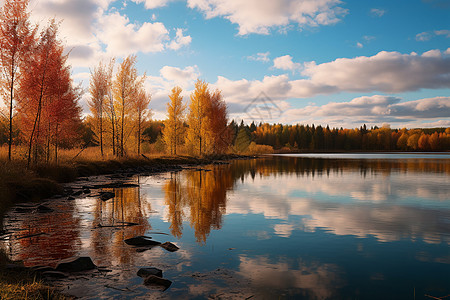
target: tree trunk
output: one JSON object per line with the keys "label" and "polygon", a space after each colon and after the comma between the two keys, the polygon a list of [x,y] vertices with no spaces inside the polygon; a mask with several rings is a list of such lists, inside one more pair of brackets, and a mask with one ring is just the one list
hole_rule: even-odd
{"label": "tree trunk", "polygon": [[12,144],[13,126],[13,107],[14,87],[14,79],[15,75],[14,70],[14,63],[12,66],[11,84],[10,87],[10,99],[9,118],[9,131],[8,150],[8,160],[11,161]]}

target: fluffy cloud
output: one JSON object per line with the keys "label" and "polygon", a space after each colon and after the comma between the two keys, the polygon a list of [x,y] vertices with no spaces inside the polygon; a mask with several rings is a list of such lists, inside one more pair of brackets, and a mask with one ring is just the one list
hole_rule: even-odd
{"label": "fluffy cloud", "polygon": [[189,66],[183,69],[175,67],[168,66],[164,66],[160,71],[161,76],[168,81],[172,82],[183,87],[189,86],[193,84],[195,80],[199,77],[200,74],[197,66]]}
{"label": "fluffy cloud", "polygon": [[338,0],[323,0],[319,1],[311,0],[250,0],[246,1],[236,0],[188,0],[188,6],[191,8],[196,8],[204,12],[207,18],[222,17],[239,26],[239,35],[244,35],[253,33],[262,34],[269,34],[271,28],[284,28],[292,24],[296,24],[300,27],[311,26],[328,25],[337,23],[348,11],[340,6],[342,2]]}
{"label": "fluffy cloud", "polygon": [[103,16],[99,21],[101,29],[98,35],[100,41],[107,45],[107,53],[119,56],[123,56],[140,51],[144,53],[159,52],[164,49],[164,43],[168,38],[168,31],[163,24],[158,22],[154,23],[143,23],[141,26],[131,23],[127,17],[117,12]]}
{"label": "fluffy cloud", "polygon": [[61,36],[70,38],[70,43],[87,43],[95,41],[95,37],[93,33],[95,28],[95,22],[101,13],[102,8],[103,8],[109,4],[94,0],[83,0],[77,1],[63,0],[59,1],[53,0],[35,0],[30,2],[30,7],[32,10],[31,19],[37,23],[45,23],[48,19],[56,16],[57,20],[63,20],[60,28]]}
{"label": "fluffy cloud", "polygon": [[257,53],[256,55],[248,56],[247,59],[253,61],[269,62],[270,60],[269,58],[270,52],[267,52],[263,53]]}
{"label": "fluffy cloud", "polygon": [[167,47],[173,50],[177,50],[186,45],[188,45],[190,44],[192,40],[191,36],[183,36],[183,29],[177,28],[176,32],[176,36],[174,40],[172,40]]}
{"label": "fluffy cloud", "polygon": [[293,72],[300,69],[303,66],[299,63],[296,63],[292,61],[292,57],[289,55],[283,55],[285,56],[278,57],[273,60],[273,67],[277,69],[285,70],[289,70]]}
{"label": "fluffy cloud", "polygon": [[165,66],[160,69],[160,76],[147,76],[146,89],[152,93],[152,101],[150,105],[155,113],[154,118],[157,119],[165,119],[166,105],[169,100],[168,96],[171,92],[171,89],[176,86],[179,86],[183,89],[182,94],[185,100],[189,98],[190,91],[193,87],[195,82],[200,75],[200,72],[195,64],[194,66],[188,66],[183,69],[177,67]]}
{"label": "fluffy cloud", "polygon": [[[310,78],[309,83],[323,87],[331,87],[339,91],[364,91],[401,92],[418,90],[422,88],[441,88],[450,86],[450,56],[437,50],[432,50],[419,55],[414,53],[410,54],[402,54],[398,52],[389,52],[383,51],[371,57],[341,58],[332,62],[316,65],[314,62],[306,64],[302,74]],[[303,85],[304,82],[300,81],[292,85]]]}
{"label": "fluffy cloud", "polygon": [[[308,123],[308,121],[323,124],[327,124],[340,127],[344,124],[348,127],[353,127],[358,126],[363,123],[374,125],[384,123],[404,124],[400,126],[402,127],[411,122],[417,126],[430,127],[434,125],[435,121],[427,125],[418,123],[424,120],[435,120],[438,118],[445,119],[450,116],[450,97],[442,97],[428,98],[405,102],[401,102],[400,98],[389,96],[375,95],[356,98],[348,102],[343,102],[339,103],[333,102],[321,106],[313,105],[309,105],[303,108],[287,110],[283,115],[283,119],[290,122],[296,122],[300,121]],[[440,120],[440,125],[445,125],[449,121]]]}
{"label": "fluffy cloud", "polygon": [[[414,54],[403,54],[396,52],[387,52],[383,51],[371,57],[341,58],[331,62],[319,64],[313,62],[305,63],[301,73],[306,79],[291,80],[287,75],[271,76],[266,76],[261,80],[255,80],[251,81],[244,79],[233,81],[219,75],[216,86],[223,91],[225,96],[230,102],[245,105],[263,91],[274,100],[283,100],[291,98],[304,98],[316,96],[320,94],[328,94],[340,92],[381,92],[392,93],[412,91],[428,88],[450,88],[450,51],[431,50],[420,55]],[[274,65],[283,69],[298,67],[289,55],[274,60]]]}
{"label": "fluffy cloud", "polygon": [[171,0],[133,0],[131,1],[140,4],[138,3],[143,3],[145,4],[145,8],[150,9],[154,9],[159,7],[163,7],[167,5],[170,1]]}
{"label": "fluffy cloud", "polygon": [[[31,15],[33,22],[44,24],[48,19],[56,16],[57,20],[61,21],[60,30],[60,35],[65,42],[67,50],[70,51],[69,62],[76,67],[87,67],[91,66],[100,60],[102,56],[122,56],[139,52],[145,53],[158,52],[168,49],[177,50],[191,42],[191,36],[183,36],[183,29],[177,29],[173,40],[169,38],[170,31],[160,22],[145,22],[141,24],[132,23],[127,16],[113,10],[108,6],[115,0],[81,0],[77,1],[63,0],[32,0],[30,7],[33,13]],[[158,1],[145,1],[146,7],[151,8],[165,5],[168,1],[162,0]],[[137,0],[137,3],[144,2]]]}

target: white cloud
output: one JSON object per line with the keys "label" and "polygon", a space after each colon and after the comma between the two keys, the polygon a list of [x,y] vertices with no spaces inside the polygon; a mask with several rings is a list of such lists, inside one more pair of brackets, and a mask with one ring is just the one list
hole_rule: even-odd
{"label": "white cloud", "polygon": [[285,70],[289,70],[293,72],[300,69],[303,66],[299,63],[295,63],[292,61],[292,57],[289,55],[283,55],[285,56],[278,57],[273,60],[273,67],[278,69]]}
{"label": "white cloud", "polygon": [[173,50],[177,50],[186,45],[188,45],[190,44],[192,40],[191,36],[183,36],[183,29],[179,28],[177,28],[176,31],[176,35],[175,40],[172,40],[167,47]]}
{"label": "white cloud", "polygon": [[[145,22],[141,24],[134,23],[126,16],[108,7],[115,0],[81,0],[77,1],[65,0],[32,0],[30,4],[32,22],[45,24],[47,20],[54,17],[61,22],[60,29],[60,36],[65,43],[67,51],[70,51],[69,63],[76,67],[91,67],[105,56],[123,56],[139,52],[145,53],[158,52],[168,49],[178,50],[183,46],[189,44],[191,40],[191,36],[183,36],[183,29],[177,29],[174,40],[169,39],[169,32],[161,22]],[[146,6],[160,6],[165,4],[169,1],[147,1]]]}
{"label": "white cloud", "polygon": [[95,41],[95,37],[93,33],[95,28],[95,22],[105,5],[108,5],[107,1],[103,3],[95,0],[82,0],[78,1],[62,0],[35,0],[30,3],[30,9],[32,10],[31,17],[32,21],[39,23],[46,23],[48,19],[54,17],[58,20],[62,21],[60,28],[61,36],[70,39],[69,44],[83,43],[87,43]]}
{"label": "white cloud", "polygon": [[130,23],[129,18],[117,12],[105,15],[99,20],[100,28],[101,28],[97,36],[106,46],[107,53],[118,56],[125,56],[139,51],[144,53],[159,52],[164,49],[164,44],[168,39],[168,32],[164,25],[158,22],[154,23],[144,23],[141,25]]}
{"label": "white cloud", "polygon": [[131,0],[131,1],[139,4],[140,3],[144,3],[146,9],[154,9],[159,7],[163,7],[167,5],[171,0]]}
{"label": "white cloud", "polygon": [[347,13],[347,10],[341,7],[342,2],[338,0],[323,0],[319,1],[311,0],[249,0],[245,1],[237,0],[188,0],[188,6],[191,8],[196,8],[204,12],[207,18],[222,17],[239,26],[239,35],[244,35],[253,33],[262,34],[268,34],[272,28],[284,29],[291,24],[296,24],[301,28],[307,26],[329,25],[339,22],[341,18]]}
{"label": "white cloud", "polygon": [[[231,107],[236,111],[240,111],[262,92],[266,93],[273,101],[281,101],[293,98],[304,98],[316,96],[322,94],[328,94],[342,92],[381,92],[392,93],[412,91],[428,88],[450,88],[450,51],[431,50],[420,55],[415,53],[403,54],[396,52],[387,52],[383,51],[371,57],[341,58],[331,62],[319,64],[314,62],[304,63],[302,74],[306,79],[291,80],[287,75],[271,76],[266,76],[261,80],[251,80],[243,79],[234,81],[222,76],[218,76],[216,86],[223,91],[226,98],[230,103],[235,103]],[[285,69],[289,68],[290,57],[285,57]],[[278,67],[284,66],[280,63]]]}
{"label": "white cloud", "polygon": [[[310,122],[339,127],[344,126],[351,128],[358,126],[364,123],[374,125],[378,125],[384,123],[396,124],[396,127],[430,127],[437,122],[444,124],[448,123],[450,114],[450,97],[442,97],[428,98],[405,102],[400,102],[403,100],[397,97],[378,95],[366,96],[356,98],[348,102],[331,102],[321,106],[313,105],[309,105],[303,108],[293,109],[286,110],[283,114],[283,118],[286,122],[295,123],[300,121],[305,122]],[[431,124],[420,123],[427,120]]]}
{"label": "white cloud", "polygon": [[164,66],[160,71],[161,76],[165,79],[169,81],[173,82],[181,86],[188,86],[193,84],[195,80],[199,77],[200,74],[197,66],[189,66],[183,69],[178,68],[176,67]]}
{"label": "white cloud", "polygon": [[357,49],[358,48],[363,48],[364,47],[362,43],[358,42],[356,44]]}
{"label": "white cloud", "polygon": [[433,32],[437,35],[443,35],[447,37],[448,38],[450,38],[450,30],[437,30]]}
{"label": "white cloud", "polygon": [[415,38],[418,41],[428,41],[435,36],[445,36],[446,38],[450,38],[450,30],[436,30],[434,31],[430,31],[418,33]]}
{"label": "white cloud", "polygon": [[264,53],[257,53],[256,55],[248,56],[247,59],[250,60],[256,61],[269,62],[270,60],[269,58],[270,52],[266,52]]}
{"label": "white cloud", "polygon": [[151,108],[155,114],[154,119],[166,119],[166,105],[169,100],[168,96],[171,92],[171,89],[176,86],[179,86],[183,89],[182,94],[185,100],[189,99],[190,90],[193,88],[195,82],[200,75],[200,71],[196,65],[192,66],[188,66],[183,69],[177,67],[165,66],[160,69],[160,76],[147,76],[146,85],[146,89],[151,92],[152,96]]}
{"label": "white cloud", "polygon": [[450,57],[438,50],[432,50],[421,55],[411,54],[402,54],[398,52],[389,52],[383,51],[371,57],[341,58],[331,62],[317,65],[314,62],[306,64],[302,74],[310,78],[307,82],[303,81],[292,82],[292,86],[298,86],[303,87],[306,83],[324,89],[330,88],[336,91],[360,91],[367,92],[371,91],[394,92],[414,91],[424,88],[435,88],[450,87]]}
{"label": "white cloud", "polygon": [[382,17],[386,12],[385,10],[377,8],[373,8],[370,10],[370,14],[375,17]]}

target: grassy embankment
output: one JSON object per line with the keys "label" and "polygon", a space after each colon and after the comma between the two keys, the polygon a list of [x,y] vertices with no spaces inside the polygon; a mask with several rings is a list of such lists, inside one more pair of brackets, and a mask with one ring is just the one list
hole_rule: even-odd
{"label": "grassy embankment", "polygon": [[29,299],[72,299],[72,297],[68,297],[62,294],[55,289],[47,285],[42,281],[36,278],[34,274],[26,270],[20,270],[20,267],[15,269],[6,269],[4,265],[12,263],[1,250],[0,252],[0,299],[4,300]]}
{"label": "grassy embankment", "polygon": [[[111,155],[101,156],[98,148],[86,149],[80,154],[80,150],[68,150],[60,152],[58,164],[50,163],[51,164],[41,163],[28,168],[24,156],[17,151],[14,155],[15,159],[9,163],[7,159],[7,152],[5,147],[0,147],[0,236],[3,229],[3,215],[13,205],[22,202],[38,201],[59,194],[63,191],[61,183],[73,181],[79,177],[106,174],[144,166],[149,167],[156,171],[163,171],[173,166],[186,165],[199,165],[211,163],[216,160],[232,159],[240,156],[234,155],[211,156],[200,158],[185,156],[177,156],[171,157],[158,154],[154,155],[145,154],[145,157],[132,156],[124,158],[116,158]],[[25,270],[19,271],[12,271],[5,266],[11,263],[0,249],[0,299],[64,299],[64,296],[35,278],[33,274]]]}

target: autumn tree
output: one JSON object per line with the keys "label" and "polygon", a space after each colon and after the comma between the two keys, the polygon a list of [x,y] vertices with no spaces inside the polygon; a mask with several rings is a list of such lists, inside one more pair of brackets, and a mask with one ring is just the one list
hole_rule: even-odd
{"label": "autumn tree", "polygon": [[228,128],[228,119],[227,106],[222,96],[222,94],[218,89],[210,96],[210,103],[208,113],[208,119],[210,123],[210,127],[212,138],[212,151],[215,153],[222,153],[226,151],[230,145],[232,140],[232,133],[230,128]]}
{"label": "autumn tree", "polygon": [[147,121],[149,117],[151,112],[148,108],[148,106],[151,100],[151,96],[147,93],[142,85],[137,88],[137,92],[134,101],[134,114],[136,118],[137,132],[136,131],[137,141],[137,152],[140,156],[141,146],[142,128],[145,121]]}
{"label": "autumn tree", "polygon": [[185,117],[184,113],[186,106],[182,101],[183,97],[181,95],[182,90],[179,86],[172,88],[172,92],[169,96],[170,101],[167,105],[167,109],[168,117],[165,122],[165,126],[163,131],[163,135],[164,141],[166,145],[169,150],[171,155],[177,155],[177,149],[181,145],[183,141],[183,137],[185,130],[183,123]]}
{"label": "autumn tree", "polygon": [[[29,130],[23,133],[28,134],[28,165],[30,164],[33,152],[34,161],[37,162],[38,158],[43,151],[45,142],[47,146],[47,158],[50,148],[51,138],[58,138],[64,131],[69,134],[73,134],[75,125],[80,123],[80,109],[77,102],[81,94],[79,89],[73,88],[70,76],[70,69],[67,65],[67,55],[63,55],[64,49],[57,36],[58,30],[57,25],[53,19],[42,32],[32,54],[27,57],[27,71],[23,75],[19,91],[18,106],[20,113],[20,119],[23,124],[22,128]],[[70,130],[66,128],[73,126]]]}
{"label": "autumn tree", "polygon": [[103,146],[103,120],[104,110],[107,104],[106,102],[108,93],[108,84],[109,82],[108,77],[109,75],[108,68],[103,62],[99,62],[98,66],[95,67],[93,71],[90,72],[90,81],[89,86],[90,98],[88,101],[88,105],[94,118],[96,124],[95,128],[98,135],[101,153],[102,157],[104,155]]}
{"label": "autumn tree", "polygon": [[208,149],[211,144],[211,131],[209,126],[208,111],[210,107],[210,100],[211,96],[208,85],[205,81],[197,80],[194,91],[190,94],[190,100],[189,111],[187,119],[188,127],[186,137],[186,143],[193,153],[197,153],[201,156],[208,151]]}
{"label": "autumn tree", "polygon": [[142,85],[145,78],[145,74],[143,77],[139,77],[135,66],[136,62],[136,55],[131,55],[124,59],[120,65],[113,84],[114,107],[116,112],[116,117],[119,133],[118,131],[119,142],[118,146],[119,148],[118,155],[124,156],[124,144],[126,137],[125,135],[129,136],[130,130],[126,131],[126,126],[128,126],[127,120],[129,119],[132,108],[132,104],[137,91],[136,87]]}
{"label": "autumn tree", "polygon": [[0,83],[1,91],[6,105],[9,111],[9,128],[8,151],[8,159],[11,160],[11,149],[13,141],[13,126],[14,104],[16,100],[15,91],[21,72],[24,67],[24,62],[31,50],[35,38],[36,28],[31,28],[29,20],[29,14],[27,11],[29,0],[18,1],[14,0],[5,0],[4,4],[0,11],[0,63],[2,78]]}
{"label": "autumn tree", "polygon": [[110,61],[106,70],[106,75],[104,78],[106,81],[106,103],[104,102],[106,106],[105,113],[109,120],[111,137],[111,144],[113,152],[113,155],[116,155],[116,142],[115,144],[116,138],[117,126],[116,122],[117,118],[114,106],[113,85],[113,74],[115,62],[114,58],[110,60]]}
{"label": "autumn tree", "polygon": [[55,83],[53,93],[53,100],[49,109],[49,121],[48,119],[49,129],[48,134],[47,161],[49,160],[50,152],[50,143],[54,145],[54,158],[56,164],[58,161],[58,149],[60,144],[64,142],[64,145],[74,146],[73,142],[78,135],[78,129],[81,124],[81,108],[78,102],[80,100],[83,93],[81,86],[74,86],[71,78],[70,67],[65,64],[67,57],[61,57],[60,65],[58,65],[56,70],[57,80]]}

